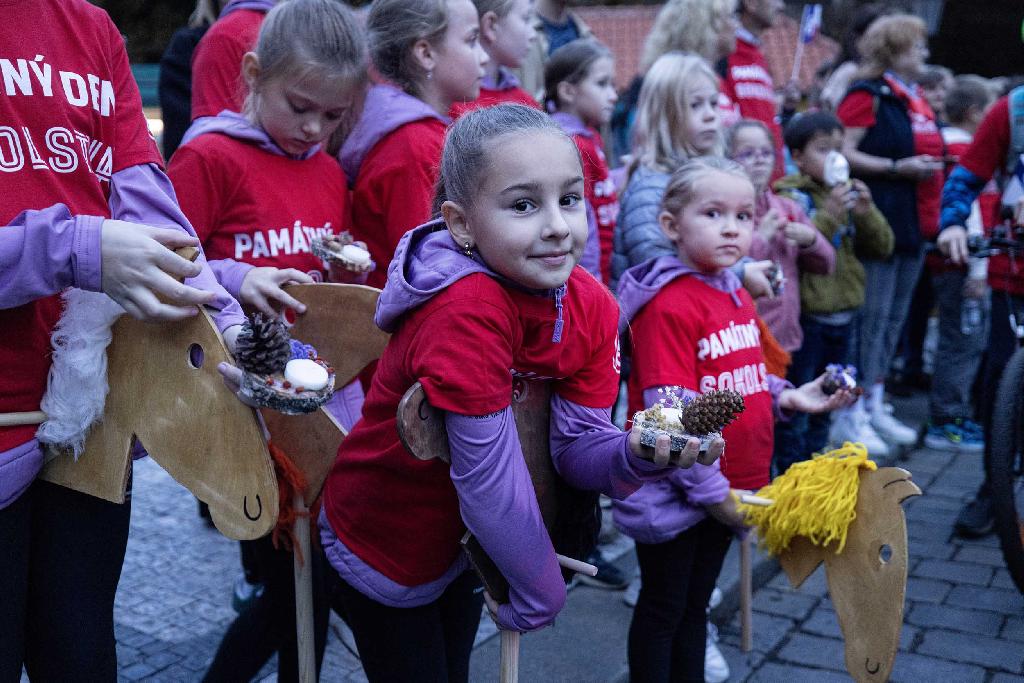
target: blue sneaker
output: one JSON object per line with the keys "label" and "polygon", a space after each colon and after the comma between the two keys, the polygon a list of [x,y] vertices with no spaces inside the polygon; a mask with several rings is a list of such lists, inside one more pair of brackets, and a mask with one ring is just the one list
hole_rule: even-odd
{"label": "blue sneaker", "polygon": [[925,446],[934,449],[966,453],[980,453],[984,451],[984,440],[981,428],[974,423],[967,420],[958,420],[940,425],[930,424],[924,439]]}

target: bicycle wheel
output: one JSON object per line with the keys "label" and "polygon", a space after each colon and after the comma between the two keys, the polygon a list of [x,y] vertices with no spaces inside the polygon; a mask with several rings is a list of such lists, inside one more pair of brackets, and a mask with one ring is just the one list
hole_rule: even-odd
{"label": "bicycle wheel", "polygon": [[1019,349],[1012,357],[1004,369],[997,392],[992,415],[991,447],[988,471],[996,528],[1009,573],[1019,590],[1024,594],[1024,472],[1022,468],[1024,448],[1024,349]]}

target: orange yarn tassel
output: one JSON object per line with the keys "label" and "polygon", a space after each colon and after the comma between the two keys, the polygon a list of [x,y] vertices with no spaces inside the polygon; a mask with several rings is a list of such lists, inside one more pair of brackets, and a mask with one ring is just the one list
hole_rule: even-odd
{"label": "orange yarn tassel", "polygon": [[790,354],[784,350],[759,315],[756,319],[761,337],[761,345],[768,372],[785,379],[791,360]]}
{"label": "orange yarn tassel", "polygon": [[296,510],[294,503],[295,494],[305,491],[307,483],[303,473],[277,445],[268,442],[268,449],[273,460],[279,491],[279,514],[277,522],[272,532],[272,540],[275,548],[293,550],[298,556],[300,563],[304,562],[300,548],[296,542],[294,527],[295,521],[301,516],[311,517],[313,513]]}

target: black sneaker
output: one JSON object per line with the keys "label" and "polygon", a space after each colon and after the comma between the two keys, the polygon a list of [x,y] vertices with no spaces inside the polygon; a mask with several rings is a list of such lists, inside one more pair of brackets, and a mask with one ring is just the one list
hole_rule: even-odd
{"label": "black sneaker", "polygon": [[961,511],[955,523],[954,530],[957,535],[963,538],[979,538],[987,535],[993,531],[994,521],[991,499],[987,494],[979,492],[978,497],[966,505]]}
{"label": "black sneaker", "polygon": [[597,575],[592,577],[584,574],[577,574],[576,578],[581,583],[592,586],[612,590],[622,590],[629,584],[629,579],[611,563],[606,561],[601,552],[596,550],[587,557],[586,561],[598,568]]}

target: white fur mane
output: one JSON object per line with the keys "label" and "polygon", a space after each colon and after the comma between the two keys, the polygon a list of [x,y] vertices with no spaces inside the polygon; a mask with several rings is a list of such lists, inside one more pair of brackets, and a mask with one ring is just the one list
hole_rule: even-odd
{"label": "white fur mane", "polygon": [[52,365],[49,372],[47,389],[40,406],[48,417],[35,434],[41,443],[72,449],[76,461],[82,452],[87,433],[92,424],[102,417],[108,391],[106,350],[112,338],[111,327],[125,310],[105,294],[72,288],[62,294],[64,311],[51,337],[52,349]]}

